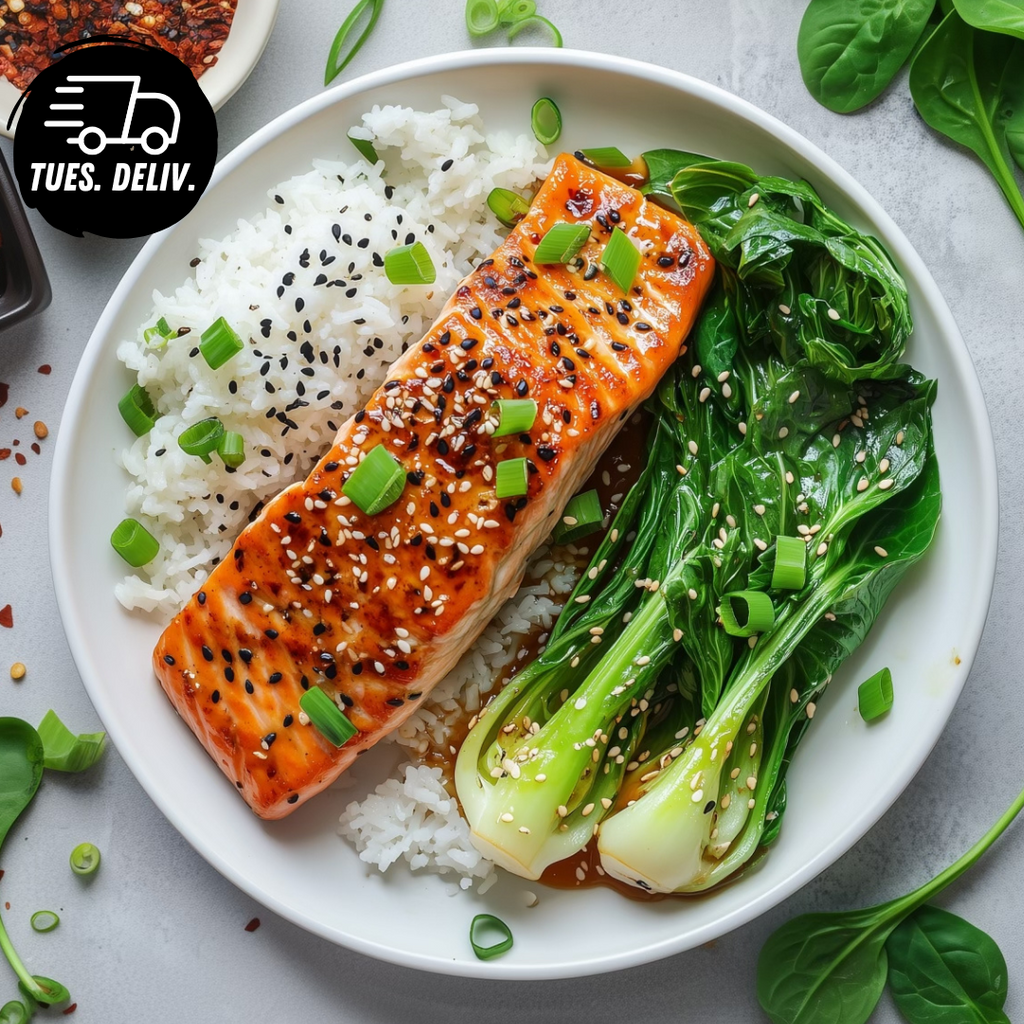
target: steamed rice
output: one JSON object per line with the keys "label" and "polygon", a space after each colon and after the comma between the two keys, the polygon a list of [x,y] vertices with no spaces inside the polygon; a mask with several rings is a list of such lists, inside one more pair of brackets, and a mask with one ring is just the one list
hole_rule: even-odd
{"label": "steamed rice", "polygon": [[[551,168],[543,149],[530,134],[485,133],[474,105],[443,96],[444,109],[428,113],[397,106],[374,107],[351,134],[371,140],[388,167],[358,159],[350,163],[313,160],[313,169],[269,189],[267,208],[223,239],[201,239],[192,277],[167,296],[155,292],[153,314],[116,352],[156,403],[159,418],[153,429],[121,454],[129,477],[126,514],[139,517],[160,541],[160,552],[142,574],[129,574],[115,589],[124,607],[174,615],[230,549],[255,507],[307,473],[328,447],[337,429],[382,384],[387,367],[429,328],[458,281],[500,244],[502,236],[485,202],[491,188],[528,189]],[[444,787],[440,770],[412,761],[344,811],[338,830],[357,847],[363,861],[383,871],[396,862],[460,876],[459,887],[486,889],[494,880],[493,866],[471,844],[468,825]],[[542,550],[531,559],[523,584],[444,680],[389,739],[405,746],[414,759],[444,744],[453,722],[479,708],[512,662],[530,653],[524,639],[543,642],[576,579],[577,567]],[[176,438],[188,426],[212,415],[245,437],[247,459],[232,473],[215,456],[209,466],[180,450]],[[381,270],[383,252],[414,240],[424,242],[438,271],[435,285],[408,287],[391,285]],[[212,371],[198,351],[200,334],[222,316],[248,344],[219,370]],[[146,345],[143,331],[163,316],[180,333],[160,349]]]}

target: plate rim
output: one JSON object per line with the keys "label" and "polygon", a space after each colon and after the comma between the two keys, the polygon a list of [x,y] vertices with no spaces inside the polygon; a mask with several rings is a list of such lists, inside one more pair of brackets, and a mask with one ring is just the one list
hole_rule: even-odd
{"label": "plate rim", "polygon": [[[365,91],[395,84],[413,77],[489,65],[551,63],[619,73],[684,92],[771,132],[781,143],[814,165],[866,212],[920,288],[924,300],[953,342],[948,351],[968,398],[966,411],[979,439],[979,485],[975,508],[981,527],[976,533],[980,585],[985,596],[964,624],[965,644],[959,650],[962,670],[941,697],[942,722],[919,764],[906,766],[883,793],[797,871],[726,915],[674,938],[591,959],[558,964],[523,964],[458,960],[397,949],[330,927],[287,905],[222,857],[211,843],[157,798],[160,787],[143,762],[124,756],[129,769],[165,817],[206,861],[238,888],[290,922],[339,945],[394,964],[447,975],[506,980],[551,980],[625,969],[688,950],[750,922],[796,892],[846,852],[876,824],[919,772],[945,729],[973,665],[990,606],[995,577],[999,519],[995,449],[990,420],[973,360],[952,314],[928,268],[903,231],[861,184],[822,149],[773,115],[712,83],[648,62],[586,50],[516,47],[497,49],[472,49],[419,58],[374,71],[316,94],[272,119],[219,160],[208,187],[215,186],[269,141],[322,110]],[[58,432],[51,475],[48,536],[51,568],[59,611],[71,651],[86,690],[103,723],[116,722],[102,688],[82,667],[76,652],[85,637],[72,604],[67,560],[61,557],[65,511],[75,506],[65,488],[73,446],[68,430]],[[149,238],[123,275],[99,318],[82,355],[65,404],[63,422],[77,421],[103,351],[102,342],[127,293],[135,286],[173,226]],[[107,726],[116,747],[121,728]]]}

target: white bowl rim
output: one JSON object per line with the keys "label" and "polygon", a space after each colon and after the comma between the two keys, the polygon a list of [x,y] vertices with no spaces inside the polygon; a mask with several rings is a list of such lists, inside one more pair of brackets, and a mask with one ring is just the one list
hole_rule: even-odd
{"label": "white bowl rim", "polygon": [[[843,831],[811,857],[801,869],[724,917],[668,940],[570,964],[525,964],[459,961],[397,949],[335,929],[289,906],[251,880],[180,816],[168,810],[159,798],[160,786],[144,764],[126,756],[129,769],[175,828],[222,875],[264,906],[308,931],[363,954],[395,964],[436,973],[501,980],[546,980],[609,972],[651,962],[700,945],[748,923],[787,898],[844,854],[882,817],[920,769],[942,732],[966,681],[982,635],[994,586],[999,522],[995,453],[989,417],[974,364],[946,303],[925,264],[903,232],[864,187],[827,154],[782,121],[717,86],[670,69],[634,59],[583,50],[523,46],[459,51],[407,61],[357,78],[315,95],[271,120],[218,162],[208,187],[215,186],[269,141],[321,110],[364,91],[395,84],[408,78],[496,64],[521,65],[544,62],[628,75],[688,93],[772,133],[783,144],[814,165],[856,203],[881,230],[898,264],[919,284],[925,300],[955,342],[949,353],[968,398],[967,414],[980,434],[979,491],[974,495],[980,528],[974,533],[979,579],[988,598],[974,609],[964,627],[964,644],[959,649],[963,671],[939,699],[943,713],[920,764],[897,774],[872,804],[851,817]],[[74,507],[73,497],[65,490],[73,445],[68,434],[60,431],[54,455],[49,508],[51,566],[59,610],[72,653],[85,642],[84,630],[72,603],[67,559],[61,557],[63,511]],[[103,352],[103,340],[122,303],[173,227],[151,237],[135,258],[109,300],[85,348],[65,406],[64,421],[76,421]],[[118,721],[100,685],[85,672],[82,680],[98,714],[105,723]],[[115,746],[121,747],[118,727],[108,727]]]}

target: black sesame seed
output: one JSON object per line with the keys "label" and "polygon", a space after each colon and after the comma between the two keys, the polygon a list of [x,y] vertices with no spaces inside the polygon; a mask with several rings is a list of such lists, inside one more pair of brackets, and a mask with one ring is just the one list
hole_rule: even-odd
{"label": "black sesame seed", "polygon": [[254,687],[251,681],[247,679],[245,682],[244,687],[247,693],[252,695],[254,692]]}
{"label": "black sesame seed", "polygon": [[264,631],[265,634],[268,638],[273,640],[278,638],[279,634],[277,630],[271,628]]}
{"label": "black sesame seed", "polygon": [[289,804],[293,804],[297,802],[299,798],[299,794],[294,793],[287,796],[287,801]]}
{"label": "black sesame seed", "polygon": [[537,454],[543,461],[548,462],[555,458],[556,454],[555,450],[545,446],[539,446],[537,449]]}
{"label": "black sesame seed", "polygon": [[208,646],[204,645],[201,648],[204,659],[209,662],[213,661],[214,656],[212,650]]}
{"label": "black sesame seed", "polygon": [[282,678],[282,672],[273,672],[268,678],[268,683],[273,685],[279,683]]}
{"label": "black sesame seed", "polygon": [[215,704],[219,703],[221,696],[219,690],[214,690],[211,695],[211,703]]}
{"label": "black sesame seed", "polygon": [[250,604],[252,600],[252,596],[249,592],[244,592],[239,596],[239,600],[241,604],[246,605]]}
{"label": "black sesame seed", "polygon": [[441,165],[441,170],[445,172],[449,170],[453,165],[454,160],[450,158]]}
{"label": "black sesame seed", "polygon": [[480,320],[482,317],[482,311],[479,306],[471,308],[470,313],[471,317],[476,320]]}
{"label": "black sesame seed", "polygon": [[624,351],[628,349],[628,346],[622,343],[618,342],[612,342],[612,346],[613,350],[618,351]]}
{"label": "black sesame seed", "polygon": [[169,665],[175,665],[175,660],[172,655],[166,654],[164,658],[165,663]]}
{"label": "black sesame seed", "polygon": [[294,720],[292,715],[289,714],[284,717],[283,722],[283,727],[287,728],[291,726]]}

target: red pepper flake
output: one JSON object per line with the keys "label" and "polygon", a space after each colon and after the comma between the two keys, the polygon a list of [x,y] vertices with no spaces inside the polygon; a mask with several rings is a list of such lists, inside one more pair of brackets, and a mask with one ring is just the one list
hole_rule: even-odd
{"label": "red pepper flake", "polygon": [[31,444],[31,448],[34,453],[38,455],[41,454],[41,449],[38,443],[34,442]]}
{"label": "red pepper flake", "polygon": [[4,406],[8,399],[9,385],[0,381],[0,409]]}
{"label": "red pepper flake", "polygon": [[11,604],[8,604],[0,609],[0,626],[7,628],[13,628],[13,616]]}
{"label": "red pepper flake", "polygon": [[77,1003],[72,1003],[66,1008],[62,1012],[63,1015],[69,1015],[75,1012],[77,1008]]}
{"label": "red pepper flake", "polygon": [[37,373],[44,375],[50,375],[52,368],[49,364],[44,364],[38,367]]}
{"label": "red pepper flake", "polygon": [[25,465],[27,461],[25,456],[19,452],[15,454],[16,463],[21,466]]}
{"label": "red pepper flake", "polygon": [[259,918],[252,918],[246,925],[244,930],[249,933],[253,932],[259,928],[261,923]]}
{"label": "red pepper flake", "polygon": [[11,448],[0,448],[0,461],[2,461],[9,458],[11,454]]}

